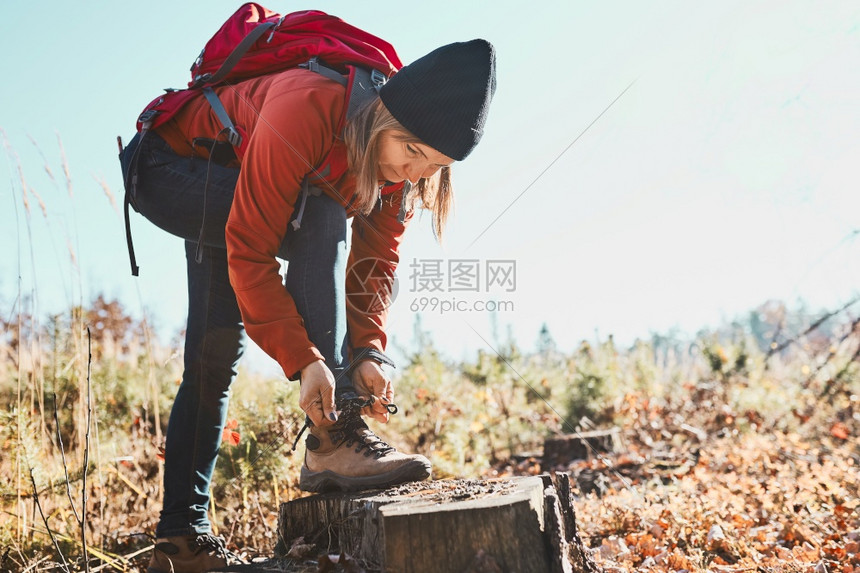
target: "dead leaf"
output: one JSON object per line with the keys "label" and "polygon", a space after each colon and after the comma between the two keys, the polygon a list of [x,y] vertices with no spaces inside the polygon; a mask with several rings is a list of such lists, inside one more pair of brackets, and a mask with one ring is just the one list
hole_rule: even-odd
{"label": "dead leaf", "polygon": [[683,569],[690,570],[694,569],[691,563],[684,554],[679,551],[681,550],[675,549],[672,554],[669,555],[667,561],[668,566],[676,570]]}
{"label": "dead leaf", "polygon": [[831,426],[830,430],[830,434],[837,439],[846,440],[850,439],[850,430],[844,423],[840,422],[836,422]]}
{"label": "dead leaf", "polygon": [[367,573],[357,562],[357,561],[347,554],[342,553],[340,554],[329,554],[321,556],[318,561],[319,568],[317,573],[333,573],[337,572],[350,573]]}
{"label": "dead leaf", "polygon": [[599,552],[603,560],[612,559],[618,561],[622,560],[630,554],[630,550],[624,540],[615,536],[610,536],[602,541],[602,542]]}
{"label": "dead leaf", "polygon": [[305,543],[304,537],[298,537],[293,541],[289,550],[286,555],[287,557],[295,559],[303,559],[308,557],[313,554],[315,546],[312,544]]}
{"label": "dead leaf", "polygon": [[726,537],[723,530],[719,524],[713,524],[709,530],[706,540],[707,542],[708,548],[714,551],[724,548],[726,544]]}

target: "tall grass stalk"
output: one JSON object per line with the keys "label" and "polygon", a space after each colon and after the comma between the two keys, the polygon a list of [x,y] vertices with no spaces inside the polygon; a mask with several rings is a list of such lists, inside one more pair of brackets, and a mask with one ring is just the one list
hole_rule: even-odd
{"label": "tall grass stalk", "polygon": [[86,326],[87,338],[87,356],[86,379],[86,427],[84,445],[82,471],[82,484],[81,489],[82,493],[81,532],[82,545],[84,550],[85,560],[85,571],[89,572],[89,559],[86,558],[87,550],[87,504],[88,498],[87,485],[87,481],[89,457],[90,435],[92,408],[91,370],[92,366],[92,341],[90,328]]}
{"label": "tall grass stalk", "polygon": [[143,318],[142,323],[142,329],[143,333],[147,359],[147,379],[148,397],[147,402],[152,405],[152,410],[153,416],[156,421],[154,425],[155,434],[157,443],[161,443],[163,438],[162,431],[159,421],[160,419],[160,406],[159,401],[160,391],[155,374],[155,367],[153,347],[153,336],[149,319],[149,314],[143,304],[143,298],[140,290],[139,283],[135,280],[135,287],[138,300]]}
{"label": "tall grass stalk", "polygon": [[57,442],[60,450],[62,465],[65,481],[65,487],[70,506],[74,515],[76,522],[80,522],[81,518],[78,514],[71,490],[71,482],[69,478],[68,465],[66,458],[64,445],[61,433],[61,426],[59,420],[56,403],[56,394],[54,394],[54,415],[57,438]]}
{"label": "tall grass stalk", "polygon": [[31,467],[29,472],[33,490],[34,502],[41,516],[47,532],[62,563],[64,572],[70,573],[70,571],[64,555],[60,547],[56,537],[51,529],[47,519],[43,511],[39,498],[39,494],[32,468]]}
{"label": "tall grass stalk", "polygon": [[[16,408],[15,489],[18,496],[18,508],[16,518],[16,540],[19,545],[23,542],[24,530],[26,526],[22,492],[22,479],[20,463],[22,450],[22,382],[23,370],[21,356],[21,340],[23,316],[22,304],[23,300],[23,286],[21,233],[20,214],[14,192],[14,180],[12,184],[14,213],[15,211],[16,232],[17,297],[16,301],[17,315],[16,328],[18,344],[16,350],[17,373],[16,390]],[[13,152],[4,131],[3,133],[4,147],[11,156]],[[20,161],[17,161],[21,179],[23,181],[23,174],[20,168]],[[26,191],[22,190],[22,196],[26,203]]]}

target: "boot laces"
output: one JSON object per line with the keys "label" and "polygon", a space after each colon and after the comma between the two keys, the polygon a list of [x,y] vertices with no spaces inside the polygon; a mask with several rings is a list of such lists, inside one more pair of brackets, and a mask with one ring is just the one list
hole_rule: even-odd
{"label": "boot laces", "polygon": [[[364,455],[369,455],[373,452],[379,458],[390,452],[395,451],[394,447],[390,446],[371,431],[363,421],[360,414],[361,409],[374,404],[376,398],[363,399],[352,391],[339,400],[341,415],[339,422],[332,428],[331,432],[334,442],[343,443],[345,439],[347,447],[358,442],[357,453],[366,447],[371,450]],[[305,422],[296,437],[292,446],[292,451],[296,450],[300,438],[308,428],[314,425],[306,416]],[[390,415],[398,413],[398,408],[393,402],[385,405]],[[360,430],[366,431],[359,434]]]}
{"label": "boot laces", "polygon": [[356,414],[352,416],[346,416],[341,430],[342,436],[336,441],[339,441],[348,447],[355,445],[355,452],[359,453],[366,449],[365,456],[373,455],[378,459],[390,453],[395,451],[395,448],[389,445],[369,429],[367,425],[359,415]]}
{"label": "boot laces", "polygon": [[234,556],[230,553],[227,549],[223,538],[208,533],[197,535],[193,542],[194,550],[195,555],[205,552],[211,554],[213,554],[226,560]]}

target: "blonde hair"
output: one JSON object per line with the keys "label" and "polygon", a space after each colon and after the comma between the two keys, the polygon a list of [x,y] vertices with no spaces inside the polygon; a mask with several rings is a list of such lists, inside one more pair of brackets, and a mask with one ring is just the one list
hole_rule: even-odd
{"label": "blonde hair", "polygon": [[[406,143],[423,143],[420,139],[403,127],[392,115],[384,105],[379,97],[363,107],[347,124],[344,135],[349,167],[356,180],[354,207],[359,213],[369,214],[380,197],[378,177],[379,149],[379,140],[383,131],[392,130],[396,132],[395,138]],[[433,211],[433,232],[440,241],[449,214],[453,206],[453,194],[450,167],[442,167],[432,177],[420,179],[406,198],[408,208],[413,208],[417,202],[423,208]]]}

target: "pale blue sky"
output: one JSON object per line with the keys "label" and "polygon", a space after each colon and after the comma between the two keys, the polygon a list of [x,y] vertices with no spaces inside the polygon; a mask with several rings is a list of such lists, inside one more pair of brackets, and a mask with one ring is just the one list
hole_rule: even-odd
{"label": "pale blue sky", "polygon": [[[440,298],[475,302],[490,298],[514,301],[515,310],[497,314],[502,331],[509,323],[520,342],[530,347],[544,321],[563,348],[572,348],[581,338],[612,333],[625,341],[676,326],[689,332],[741,313],[769,298],[806,299],[814,306],[837,306],[856,293],[860,271],[855,230],[860,228],[860,110],[860,8],[850,2],[532,2],[332,2],[267,4],[274,11],[320,8],[391,41],[406,63],[445,43],[483,36],[498,50],[498,90],[482,144],[455,172],[457,207],[444,247],[435,245],[426,216],[410,229],[404,242],[401,292],[391,312],[391,335],[408,346],[414,320],[408,266],[413,259],[516,259],[517,291],[487,295],[437,293]],[[12,148],[0,162],[4,206],[0,209],[0,307],[7,314],[17,294],[19,252],[23,293],[36,292],[41,311],[56,310],[101,291],[122,298],[134,312],[150,307],[165,334],[182,327],[186,304],[182,243],[134,215],[133,226],[141,276],[135,280],[129,274],[122,223],[98,181],[103,180],[121,202],[115,136],[131,137],[137,112],[164,87],[182,87],[198,50],[239,3],[220,1],[156,2],[33,2],[0,6],[0,123]],[[423,322],[446,353],[459,358],[483,347],[492,336],[488,312],[423,314]],[[47,221],[34,203],[28,234],[14,155],[19,156],[26,180],[45,200]],[[475,240],[622,90],[635,81],[626,94],[485,232]],[[62,180],[57,134],[62,138],[73,183],[72,201]],[[81,274],[72,269],[67,244],[74,247]],[[47,177],[41,153],[46,157],[57,182]]]}

